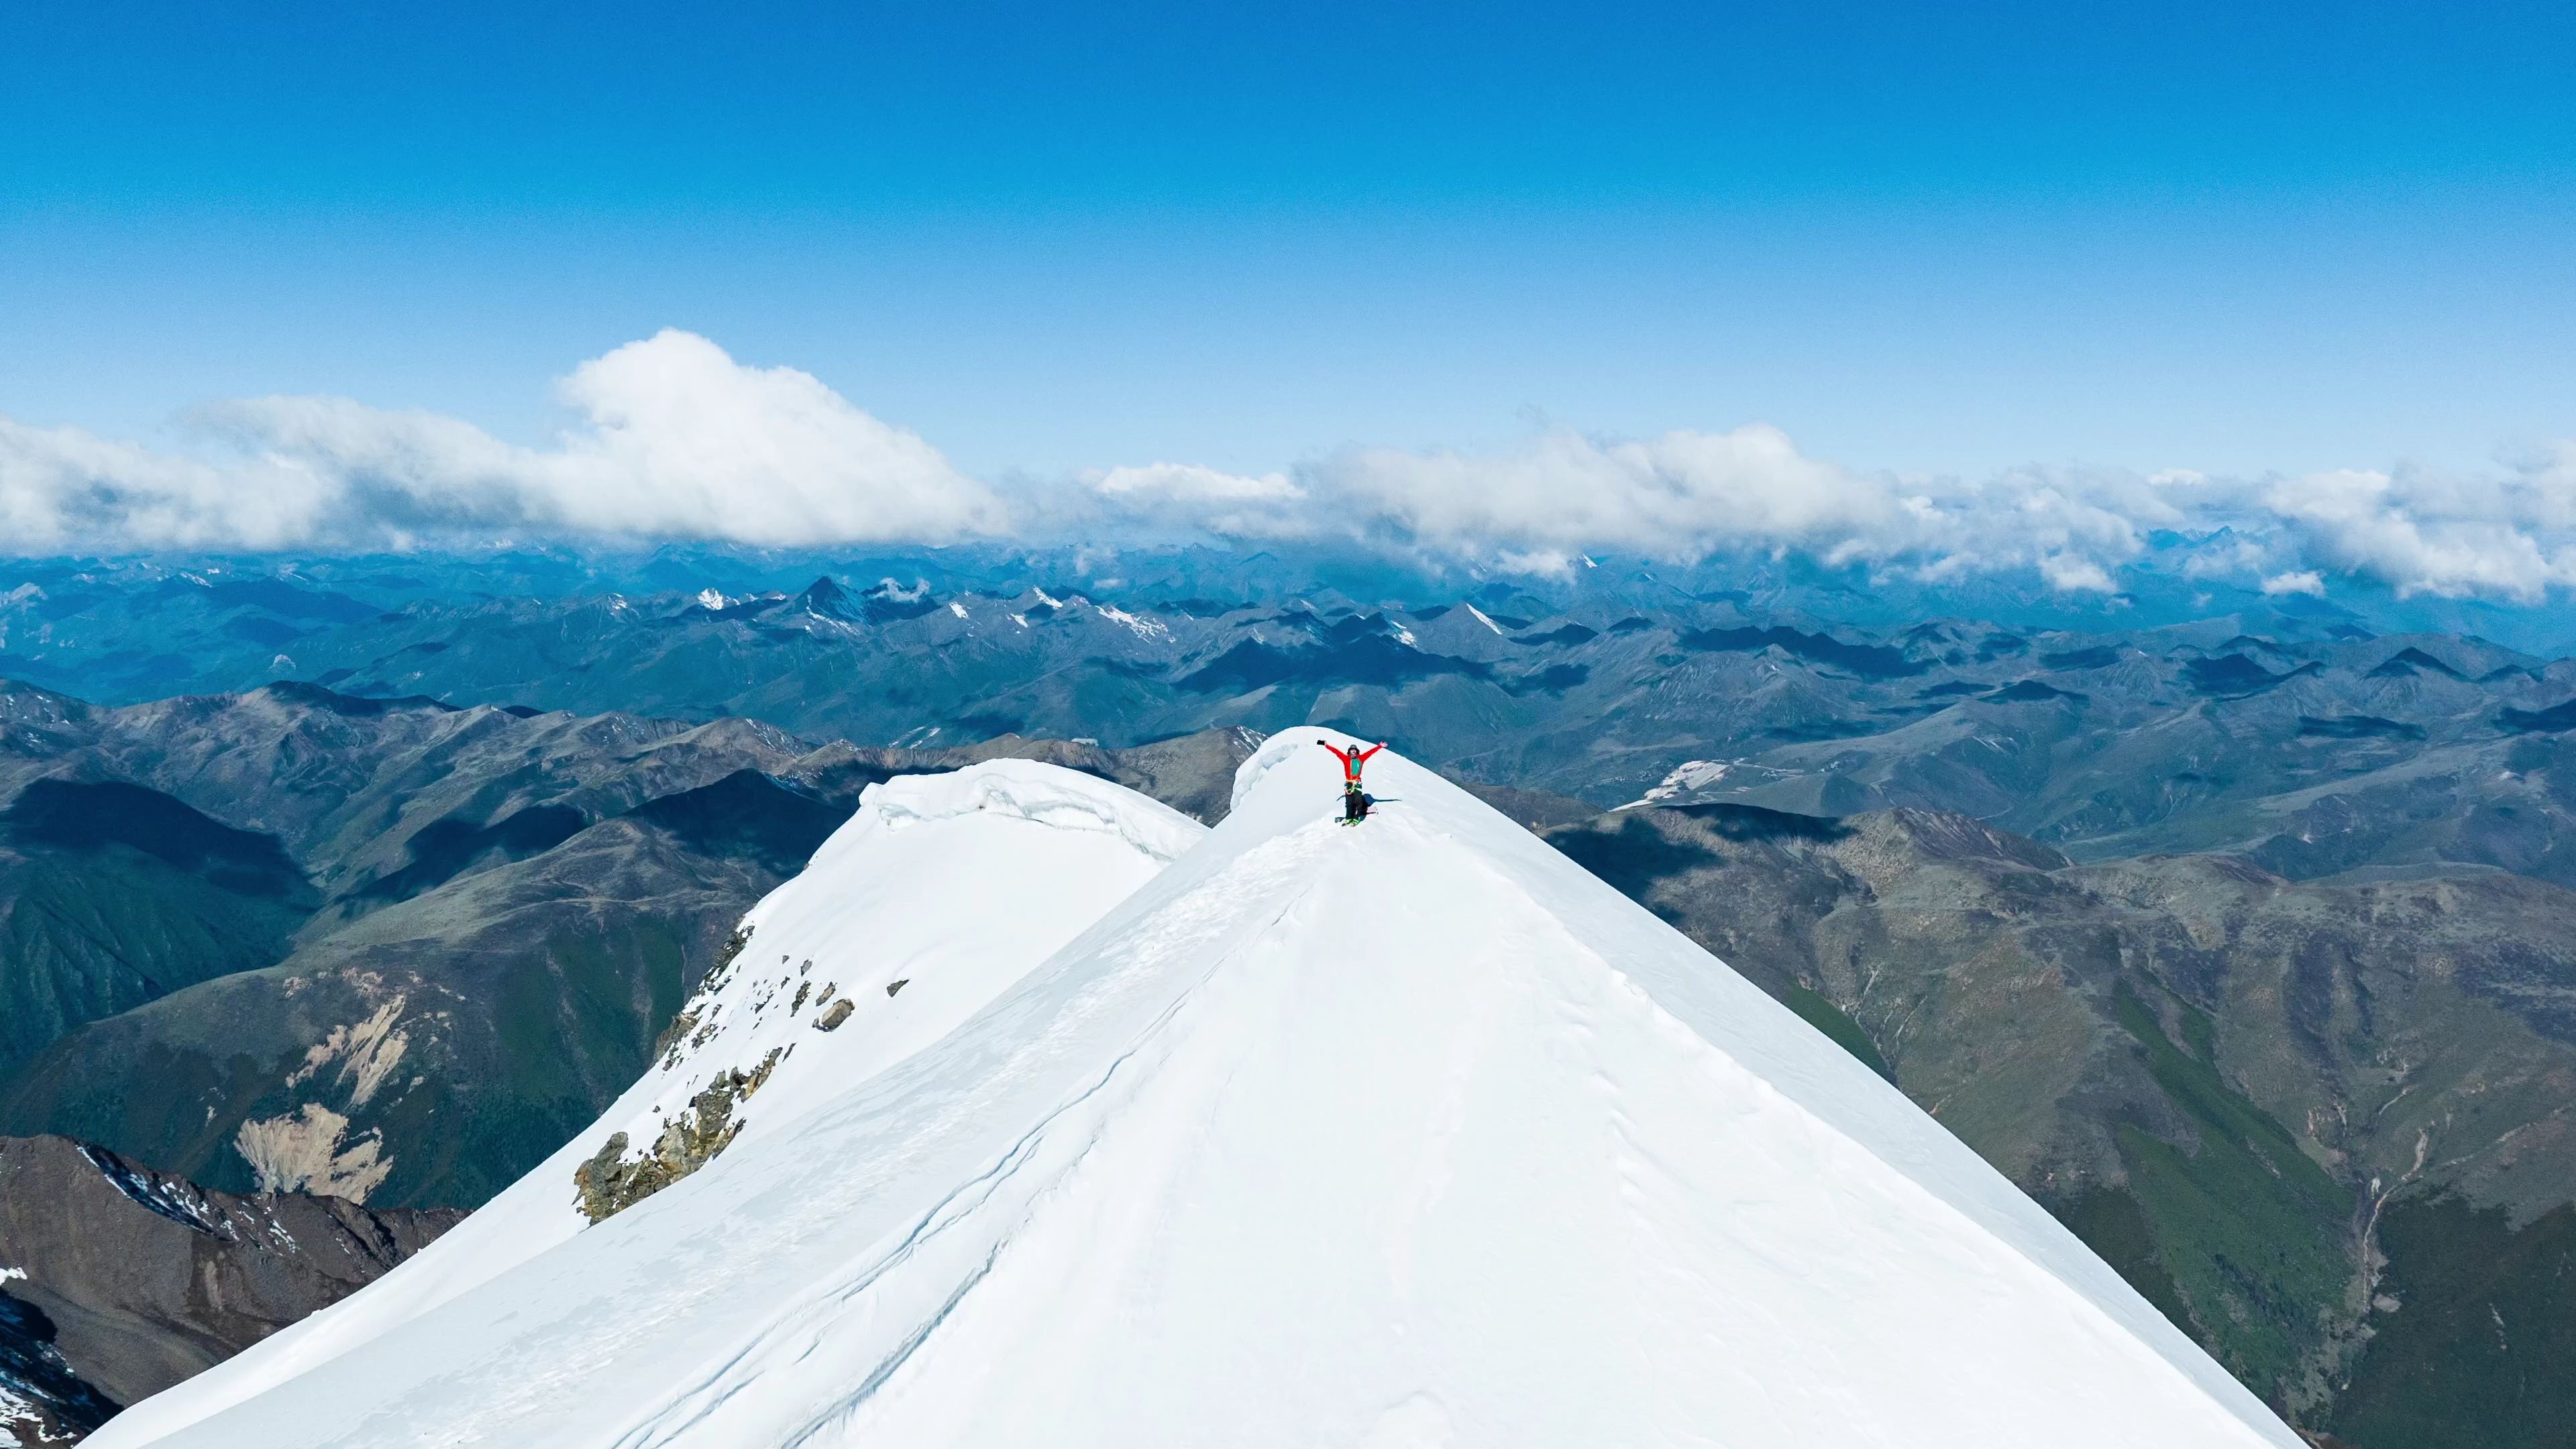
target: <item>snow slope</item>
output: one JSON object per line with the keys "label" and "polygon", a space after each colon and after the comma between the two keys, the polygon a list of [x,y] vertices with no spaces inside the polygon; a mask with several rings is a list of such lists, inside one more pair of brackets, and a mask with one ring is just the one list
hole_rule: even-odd
{"label": "snow slope", "polygon": [[[735,1153],[945,1034],[1202,838],[1207,828],[1155,801],[1076,771],[1030,761],[997,760],[945,775],[901,777],[865,790],[856,814],[817,851],[806,872],[769,894],[745,917],[749,941],[681,1010],[686,1022],[663,1057],[586,1131],[393,1275],[223,1364],[126,1412],[90,1444],[150,1443],[371,1340],[575,1235],[587,1221],[577,1206],[573,1171],[617,1131],[645,1145],[721,1072],[752,1073],[775,1054],[761,1085],[736,1108]],[[814,1029],[840,999],[852,1008],[830,1032]]]}
{"label": "snow slope", "polygon": [[1235,813],[1207,839],[947,1035],[730,1152],[693,1177],[186,1431],[189,1446],[536,1444],[576,1446],[1183,1445],[1703,1444],[1729,1446],[2281,1446],[2299,1441],[2067,1233],[1890,1087],[1663,924],[1430,771],[1382,754],[1369,772],[1385,808],[1357,830],[1330,824],[1337,768],[1302,730],[1273,740],[1240,771]]}

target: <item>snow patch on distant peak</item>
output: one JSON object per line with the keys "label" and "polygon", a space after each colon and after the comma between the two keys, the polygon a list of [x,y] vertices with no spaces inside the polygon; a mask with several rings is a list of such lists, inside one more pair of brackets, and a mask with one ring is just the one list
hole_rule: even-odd
{"label": "snow patch on distant peak", "polygon": [[1096,610],[1103,618],[1126,626],[1144,638],[1170,638],[1170,630],[1161,621],[1132,614],[1110,605],[1095,605]]}
{"label": "snow patch on distant peak", "polygon": [[1469,614],[1499,637],[1506,632],[1491,618],[1470,603],[1466,607]]}
{"label": "snow patch on distant peak", "polygon": [[1687,761],[1671,770],[1660,784],[1649,789],[1642,797],[1615,808],[1622,811],[1665,806],[1685,805],[1733,797],[1757,788],[1801,777],[1802,770],[1756,764],[1740,759]]}
{"label": "snow patch on distant peak", "polygon": [[200,1189],[188,1182],[137,1169],[106,1150],[84,1142],[76,1147],[80,1155],[101,1177],[130,1201],[149,1212],[206,1235],[238,1241],[239,1237],[226,1215],[215,1211]]}
{"label": "snow patch on distant peak", "polygon": [[1635,808],[1662,803],[1695,789],[1714,784],[1724,779],[1737,761],[1688,760],[1671,770],[1658,785],[1649,789],[1641,799],[1621,808]]}
{"label": "snow patch on distant peak", "polygon": [[[860,801],[860,818],[893,829],[980,812],[1021,819],[1059,829],[1100,831],[1120,835],[1141,852],[1166,864],[1192,845],[1205,829],[1182,814],[1125,788],[1070,769],[1030,760],[993,760],[947,774],[904,776],[867,788]],[[853,827],[846,827],[814,857],[818,864],[827,860]]]}

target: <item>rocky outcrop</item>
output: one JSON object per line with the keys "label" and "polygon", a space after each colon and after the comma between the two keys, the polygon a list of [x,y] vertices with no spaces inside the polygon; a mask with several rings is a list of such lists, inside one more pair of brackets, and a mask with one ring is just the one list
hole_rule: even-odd
{"label": "rocky outcrop", "polygon": [[245,1197],[207,1190],[141,1166],[95,1146],[60,1137],[0,1138],[0,1443],[59,1445],[88,1432],[119,1409],[205,1369],[362,1286],[406,1259],[464,1216],[456,1210],[371,1210],[339,1198],[290,1193]]}
{"label": "rocky outcrop", "polygon": [[741,1131],[742,1121],[734,1115],[736,1106],[754,1095],[769,1077],[781,1054],[773,1050],[751,1069],[722,1071],[663,1127],[651,1150],[635,1161],[626,1158],[631,1138],[623,1131],[612,1133],[598,1153],[575,1168],[574,1183],[584,1214],[594,1225],[688,1176],[721,1153]]}

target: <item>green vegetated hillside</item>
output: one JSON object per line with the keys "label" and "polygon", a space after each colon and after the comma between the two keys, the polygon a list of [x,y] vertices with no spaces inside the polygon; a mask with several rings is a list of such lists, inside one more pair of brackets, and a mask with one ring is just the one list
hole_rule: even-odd
{"label": "green vegetated hillside", "polygon": [[280,960],[319,899],[270,835],[232,830],[166,796],[133,786],[46,778],[34,781],[0,812],[0,1008],[0,1076],[67,1031],[192,984]]}
{"label": "green vegetated hillside", "polygon": [[215,978],[88,1026],[58,1041],[0,1088],[0,1120],[104,1143],[212,1187],[239,1193],[290,1185],[385,1205],[478,1203],[549,1153],[640,1073],[692,974],[742,908],[779,878],[735,861],[697,856],[626,821],[603,823],[541,858],[496,867],[369,916],[265,969]]}
{"label": "green vegetated hillside", "polygon": [[874,781],[994,755],[1029,753],[1157,790],[1186,809],[1220,810],[1248,738],[1220,731],[1125,751],[1011,738],[944,752],[817,746],[740,719],[706,724],[362,699],[297,685],[105,710],[24,687],[0,689],[12,749],[0,756],[0,1132],[76,1136],[223,1191],[311,1190],[379,1206],[475,1206],[554,1150],[637,1077],[663,1029],[749,905],[798,870]]}
{"label": "green vegetated hillside", "polygon": [[2576,1075],[2576,893],[2501,872],[2296,884],[2229,857],[2173,857],[2079,865],[2044,847],[1958,816],[1900,810],[1833,819],[1706,804],[1622,812],[1546,832],[1559,847],[1678,925],[1882,1072],[2059,1216],[2150,1300],[2298,1424],[2360,1449],[2566,1443],[2556,1396],[2576,1365],[2567,1314],[2576,1149],[2565,1128]]}
{"label": "green vegetated hillside", "polygon": [[2389,1261],[2378,1287],[2390,1310],[2373,1315],[2374,1332],[2329,1418],[2338,1439],[2357,1446],[2480,1444],[2525,1449],[2566,1444],[2576,1419],[2576,1379],[2567,1368],[2576,1351],[2576,1208],[2563,1203],[2519,1225],[2503,1205],[2478,1208],[2457,1193],[2414,1194],[2388,1205],[2377,1223],[2377,1239]]}
{"label": "green vegetated hillside", "polygon": [[2354,1192],[2306,1155],[2292,1133],[2218,1075],[2214,1028],[2206,1014],[2182,1001],[2170,1006],[2189,1047],[2168,1037],[2163,1019],[2122,982],[2115,989],[2114,1018],[2139,1041],[2151,1079],[2185,1120],[2177,1142],[2126,1120],[2113,1125],[2127,1187],[2099,1187],[2081,1211],[2069,1201],[2065,1219],[2080,1229],[2125,1194],[2125,1210],[2147,1226],[2154,1248],[2124,1267],[2164,1291],[2160,1307],[2186,1327],[2194,1329],[2238,1378],[2303,1407],[2315,1401],[2323,1386],[2306,1381],[2335,1319],[2331,1307],[2347,1297],[2353,1283]]}
{"label": "green vegetated hillside", "polygon": [[[769,780],[812,751],[766,727],[554,715],[348,698],[303,685],[105,710],[19,687],[0,692],[13,745],[0,768],[0,1131],[75,1135],[224,1190],[315,1190],[379,1204],[475,1202],[535,1161],[633,1079],[690,976],[741,907],[802,863],[734,777],[757,780],[808,850],[838,817],[820,802]],[[726,827],[712,830],[687,807],[708,792],[722,797]]]}
{"label": "green vegetated hillside", "polygon": [[[955,732],[1099,709],[1200,722],[1308,716],[1352,722],[1489,778],[1548,763],[1486,798],[1701,941],[1904,1090],[2076,1230],[2159,1307],[2300,1424],[2359,1448],[2546,1443],[2549,1395],[2576,1363],[2542,1280],[2561,1271],[2575,1194],[2576,897],[2560,887],[2568,719],[2542,697],[2568,681],[2487,645],[2336,638],[2280,647],[2196,627],[2086,642],[1942,624],[1884,642],[1719,619],[1526,619],[1460,610],[1232,609],[1161,620],[1068,603],[808,594],[652,617],[556,608],[583,660],[650,625],[675,690],[695,649],[737,668],[835,653],[817,688],[873,702],[894,671],[921,700],[1001,700]],[[1023,753],[1119,779],[1212,820],[1254,735],[1227,727],[1122,749],[1008,736],[946,751],[813,745],[767,725],[465,707],[286,686],[104,710],[22,686],[0,693],[0,1132],[75,1134],[222,1189],[304,1188],[375,1204],[475,1204],[554,1148],[627,1084],[743,909],[796,867],[873,779]],[[1674,772],[1659,806],[1612,813],[1536,786],[1620,791]],[[1828,810],[1894,803],[1989,805],[2051,845],[1939,808]],[[1751,753],[1674,773],[1676,758],[1714,745]],[[508,657],[525,607],[486,610]],[[2226,847],[2235,854],[2121,856],[2145,847]]]}

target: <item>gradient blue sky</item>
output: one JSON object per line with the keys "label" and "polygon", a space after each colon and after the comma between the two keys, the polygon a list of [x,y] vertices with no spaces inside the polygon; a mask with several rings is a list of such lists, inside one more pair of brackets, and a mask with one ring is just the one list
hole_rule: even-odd
{"label": "gradient blue sky", "polygon": [[20,0],[0,9],[0,415],[151,440],[178,411],[216,398],[309,391],[455,414],[528,442],[558,425],[547,385],[576,363],[668,325],[706,334],[747,363],[799,366],[983,476],[1172,459],[1261,471],[1346,443],[1490,448],[1547,421],[1620,435],[1774,422],[1811,454],[1858,466],[1978,472],[2029,460],[2250,472],[2418,462],[2466,467],[2576,431],[2576,9],[2563,5],[1137,5],[137,5]]}

